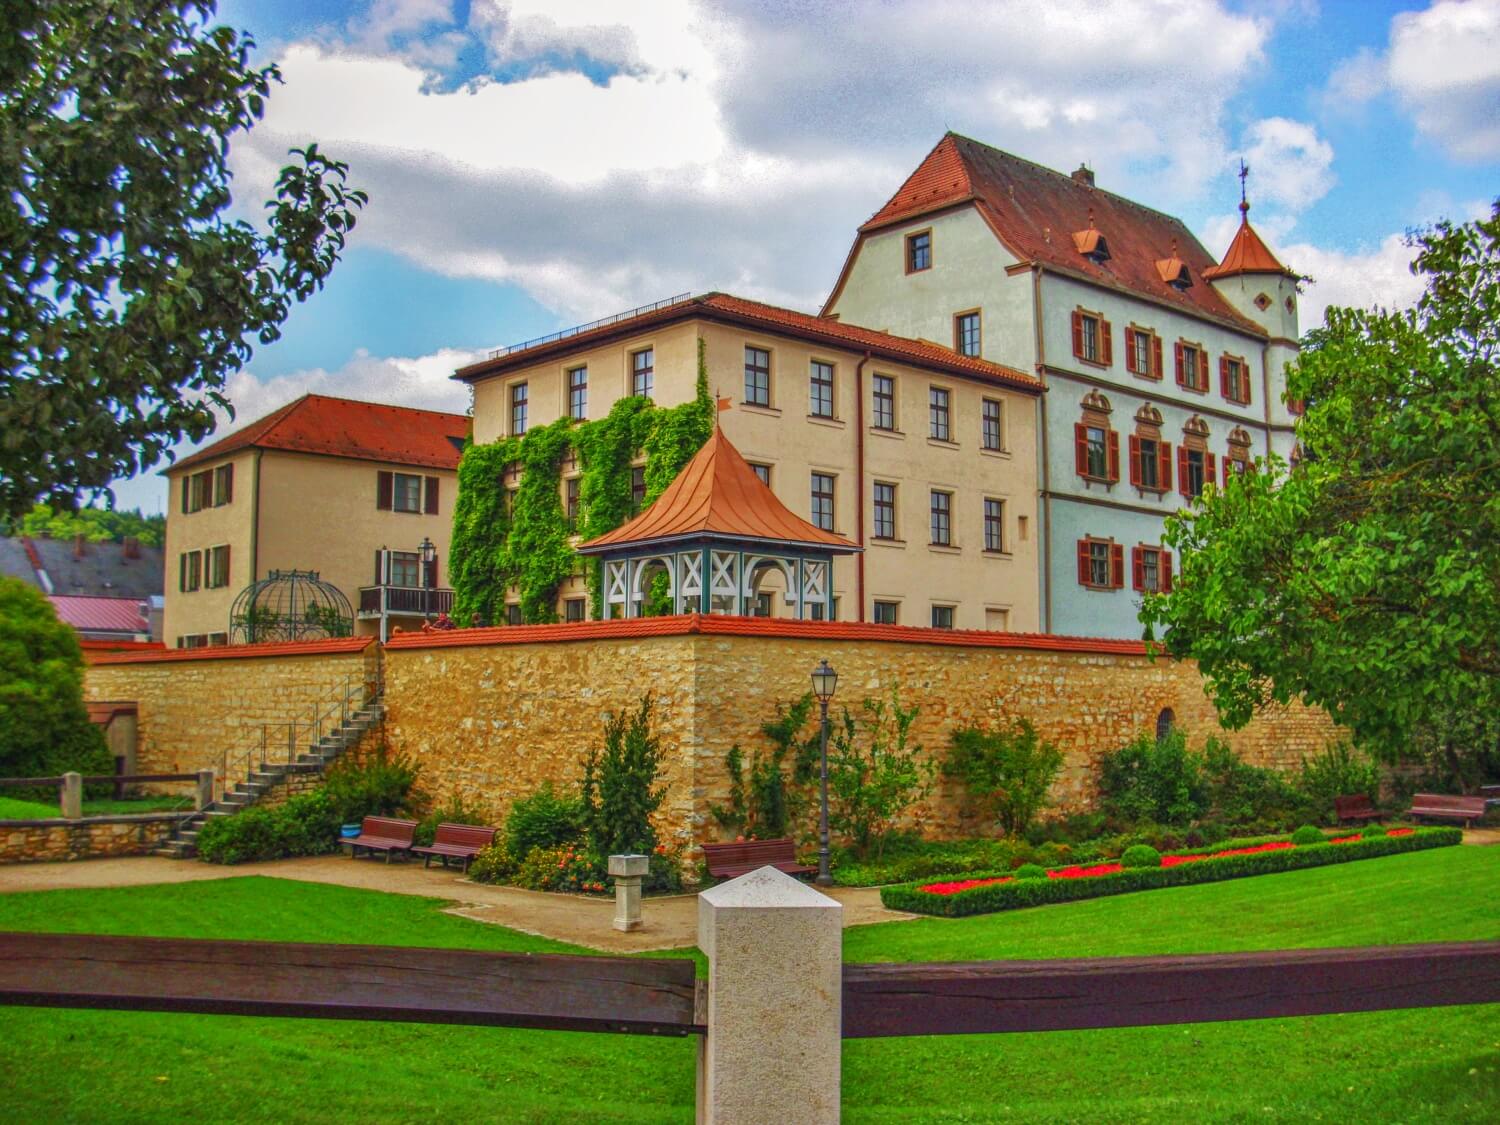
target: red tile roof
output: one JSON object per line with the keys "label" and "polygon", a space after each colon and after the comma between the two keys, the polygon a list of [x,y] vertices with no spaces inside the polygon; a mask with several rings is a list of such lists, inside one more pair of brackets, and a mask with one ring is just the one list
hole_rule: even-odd
{"label": "red tile roof", "polygon": [[549,341],[460,369],[454,377],[467,382],[538,361],[542,357],[558,353],[569,353],[614,337],[635,334],[650,326],[700,318],[776,332],[853,351],[867,351],[888,360],[961,375],[1023,391],[1041,393],[1044,384],[1032,374],[975,357],[964,356],[949,347],[926,340],[903,337],[723,293],[712,292],[557,340]]}
{"label": "red tile roof", "polygon": [[[1033,261],[1107,285],[1132,291],[1262,337],[1265,330],[1237,312],[1203,278],[1216,262],[1180,220],[1063,174],[962,136],[949,132],[883,207],[858,229],[863,234],[953,206],[972,203],[1002,242],[1023,261]],[[1101,263],[1080,253],[1073,236],[1094,227],[1106,238],[1111,256]],[[1182,290],[1165,283],[1155,263],[1174,256],[1186,264],[1196,284]]]}
{"label": "red tile roof", "polygon": [[1249,204],[1241,202],[1242,221],[1221,263],[1204,272],[1203,277],[1210,279],[1252,273],[1264,273],[1281,274],[1295,278],[1296,274],[1281,264],[1248,222]]}
{"label": "red tile roof", "polygon": [[131,651],[85,652],[86,662],[92,665],[107,665],[174,662],[200,660],[242,659],[344,654],[362,652],[377,640],[372,636],[353,637],[295,642],[282,642],[213,646],[190,649],[167,649],[147,652]]}
{"label": "red tile roof", "polygon": [[311,394],[307,394],[163,469],[165,475],[250,448],[273,449],[456,471],[463,441],[469,436],[471,419],[461,415]]}
{"label": "red tile roof", "polygon": [[860,549],[844,537],[821,529],[791,512],[757,476],[718,426],[710,438],[651,505],[627,523],[579,546],[580,554],[628,544],[694,537],[717,537],[759,540],[808,546],[847,554]]}
{"label": "red tile roof", "polygon": [[551,625],[508,626],[426,633],[416,632],[395,634],[386,644],[387,651],[510,644],[553,643],[609,639],[623,640],[686,635],[747,636],[825,641],[856,641],[927,644],[941,646],[1139,656],[1148,655],[1143,641],[1049,635],[937,629],[901,626],[694,614],[665,617],[639,618]]}
{"label": "red tile roof", "polygon": [[60,620],[80,631],[127,633],[150,633],[149,621],[141,599],[77,595],[52,595],[48,597]]}

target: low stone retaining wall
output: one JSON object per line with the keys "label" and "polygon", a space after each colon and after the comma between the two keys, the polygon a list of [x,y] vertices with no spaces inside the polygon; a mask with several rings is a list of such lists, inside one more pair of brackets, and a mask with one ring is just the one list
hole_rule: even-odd
{"label": "low stone retaining wall", "polygon": [[0,864],[72,860],[148,854],[164,841],[185,814],[167,813],[84,817],[76,820],[48,819],[0,821]]}

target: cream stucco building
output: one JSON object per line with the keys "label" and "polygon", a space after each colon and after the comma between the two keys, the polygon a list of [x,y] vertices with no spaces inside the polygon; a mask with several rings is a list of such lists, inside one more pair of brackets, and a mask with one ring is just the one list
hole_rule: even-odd
{"label": "cream stucco building", "polygon": [[[231,606],[241,590],[274,571],[313,570],[344,593],[354,611],[356,632],[383,632],[399,621],[410,627],[452,604],[444,579],[456,491],[456,469],[470,423],[464,416],[307,394],[165,469],[170,488],[165,548],[167,570],[163,633],[168,646],[185,647],[228,643],[231,633]],[[436,558],[424,576],[418,552],[424,540],[432,543]]]}
{"label": "cream stucco building", "polygon": [[[710,391],[730,401],[719,420],[726,436],[791,512],[864,548],[835,560],[832,608],[837,619],[955,628],[1033,631],[1039,628],[1036,413],[1042,383],[1034,374],[930,342],[876,331],[717,293],[667,302],[497,354],[457,373],[473,387],[474,441],[485,443],[570,415],[581,420],[602,418],[621,397],[642,394],[667,407],[689,401],[695,392],[699,340],[704,343]],[[773,616],[796,615],[772,572],[747,600],[747,611]],[[587,614],[585,583],[576,577],[560,592],[558,613],[568,620]],[[561,488],[568,490],[577,470],[564,472]],[[809,616],[826,614],[822,605],[807,607]]]}
{"label": "cream stucco building", "polygon": [[1041,629],[1050,633],[1138,638],[1137,610],[1144,591],[1169,587],[1173,561],[1160,543],[1164,517],[1269,452],[1292,458],[1296,404],[1285,401],[1284,367],[1298,351],[1297,276],[1278,261],[1245,219],[1221,263],[1214,260],[1181,221],[1099,188],[1087,168],[1065,175],[950,133],[859,232],[823,313],[842,322],[932,340],[1011,368],[1035,373],[1046,385],[1036,422],[1039,486],[1038,571]]}

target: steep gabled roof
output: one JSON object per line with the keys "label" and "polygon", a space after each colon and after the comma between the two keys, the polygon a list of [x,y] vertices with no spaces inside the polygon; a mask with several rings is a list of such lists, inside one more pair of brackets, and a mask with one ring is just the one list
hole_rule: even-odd
{"label": "steep gabled roof", "polygon": [[1204,272],[1203,276],[1209,280],[1243,274],[1279,274],[1295,278],[1297,274],[1283,266],[1248,222],[1249,204],[1241,202],[1242,221],[1221,263]]}
{"label": "steep gabled roof", "polygon": [[150,629],[147,606],[138,598],[71,595],[54,595],[48,598],[59,619],[80,632],[108,632],[130,634],[150,633]]}
{"label": "steep gabled roof", "polygon": [[[1024,261],[1034,261],[1112,287],[1129,290],[1196,315],[1211,317],[1250,334],[1265,336],[1264,329],[1234,310],[1209,284],[1180,289],[1165,282],[1155,263],[1173,257],[1180,259],[1194,277],[1204,277],[1216,262],[1182,221],[1069,176],[953,133],[948,132],[886,204],[859,228],[861,235],[943,209],[972,202],[1003,244]],[[1101,261],[1081,253],[1073,234],[1096,228],[1107,240],[1111,256]]]}
{"label": "steep gabled roof", "polygon": [[461,415],[311,394],[305,395],[162,470],[163,476],[251,448],[282,450],[455,471],[472,421]]}
{"label": "steep gabled roof", "polygon": [[842,536],[821,529],[791,512],[756,474],[717,426],[713,435],[650,506],[622,526],[579,546],[580,553],[593,553],[629,544],[699,537],[748,540],[809,547],[839,553],[851,553],[860,549]]}

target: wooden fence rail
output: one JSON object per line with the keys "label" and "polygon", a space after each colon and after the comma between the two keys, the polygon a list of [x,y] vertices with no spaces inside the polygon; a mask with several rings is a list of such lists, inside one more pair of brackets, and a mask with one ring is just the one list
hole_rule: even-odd
{"label": "wooden fence rail", "polygon": [[[293,1017],[408,1021],[683,1036],[706,1031],[696,1008],[692,960],[512,954],[454,950],[56,934],[0,933],[0,1004]],[[843,1037],[1069,1030],[1279,1017],[1500,1002],[1500,941],[1135,958],[849,965],[844,968]]]}
{"label": "wooden fence rail", "polygon": [[[110,783],[175,782],[195,782],[199,776],[195,773],[177,773],[175,774],[140,774],[134,775],[120,774],[98,775],[86,775],[82,777],[82,783],[90,785]],[[62,786],[65,780],[62,776],[52,777],[22,778],[0,778],[0,789],[9,788],[57,788]]]}

